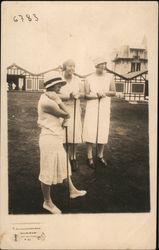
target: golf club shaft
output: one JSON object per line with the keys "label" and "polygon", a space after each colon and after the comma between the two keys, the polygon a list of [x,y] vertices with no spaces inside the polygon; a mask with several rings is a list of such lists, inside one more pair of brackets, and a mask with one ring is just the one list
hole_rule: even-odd
{"label": "golf club shaft", "polygon": [[74,160],[75,148],[75,133],[76,119],[76,99],[74,99],[74,117],[73,130],[73,158]]}
{"label": "golf club shaft", "polygon": [[99,98],[98,101],[98,105],[97,118],[97,126],[96,139],[96,157],[95,168],[96,170],[97,164],[98,150],[98,136],[99,124],[99,120],[100,106],[100,102],[101,98]]}
{"label": "golf club shaft", "polygon": [[65,127],[66,131],[66,155],[67,155],[66,159],[67,163],[66,161],[67,165],[67,183],[68,191],[67,189],[68,193],[67,191],[68,195],[68,208],[70,211],[70,198],[69,183],[69,157],[68,142],[68,127],[67,126]]}

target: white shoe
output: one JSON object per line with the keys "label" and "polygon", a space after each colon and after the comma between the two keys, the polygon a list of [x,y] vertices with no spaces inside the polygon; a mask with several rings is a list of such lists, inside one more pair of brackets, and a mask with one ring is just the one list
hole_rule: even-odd
{"label": "white shoe", "polygon": [[70,198],[74,199],[75,198],[86,195],[87,192],[84,190],[79,190],[75,191],[71,193],[70,194]]}
{"label": "white shoe", "polygon": [[53,204],[51,203],[49,206],[44,200],[43,207],[43,208],[47,210],[53,214],[61,214],[62,213],[60,209],[59,209]]}

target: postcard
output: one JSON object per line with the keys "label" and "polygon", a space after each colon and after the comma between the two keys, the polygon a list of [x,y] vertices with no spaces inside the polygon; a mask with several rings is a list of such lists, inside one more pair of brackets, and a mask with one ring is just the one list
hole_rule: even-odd
{"label": "postcard", "polygon": [[2,1],[2,7],[1,88],[1,221],[1,249],[156,249],[157,152],[157,106],[158,98],[157,94],[158,30],[158,13],[157,2],[153,1]]}

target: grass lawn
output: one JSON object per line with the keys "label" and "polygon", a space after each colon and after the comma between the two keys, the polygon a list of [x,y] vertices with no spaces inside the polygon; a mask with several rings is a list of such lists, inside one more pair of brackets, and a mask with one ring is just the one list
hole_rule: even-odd
{"label": "grass lawn", "polygon": [[[86,189],[88,193],[85,197],[78,198],[71,201],[69,211],[67,201],[67,189],[62,183],[52,187],[52,196],[55,203],[61,209],[63,213],[71,212],[72,213],[99,213],[138,212],[146,212],[150,211],[149,182],[149,164],[148,119],[148,104],[139,104],[133,105],[123,100],[112,98],[110,132],[109,141],[105,148],[105,157],[110,165],[105,169],[97,168],[96,172],[88,168],[86,164],[86,144],[80,144],[78,148],[78,154],[79,170],[73,174],[72,178],[75,184],[78,188]],[[9,214],[35,214],[48,213],[42,207],[43,199],[38,179],[39,171],[39,152],[38,139],[40,131],[37,125],[37,103],[41,93],[12,92],[8,92],[8,162],[9,184]],[[82,116],[83,118],[85,104],[82,104]]]}

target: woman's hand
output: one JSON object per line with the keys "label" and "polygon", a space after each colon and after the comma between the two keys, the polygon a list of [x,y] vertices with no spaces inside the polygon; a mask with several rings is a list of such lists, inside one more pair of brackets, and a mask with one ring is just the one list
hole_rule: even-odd
{"label": "woman's hand", "polygon": [[63,128],[68,127],[68,119],[64,119],[62,123],[62,126]]}
{"label": "woman's hand", "polygon": [[70,114],[68,113],[67,112],[66,119],[70,119]]}
{"label": "woman's hand", "polygon": [[97,96],[99,99],[106,96],[104,92],[99,92],[98,91]]}
{"label": "woman's hand", "polygon": [[79,93],[71,92],[70,95],[71,100],[72,99],[76,99],[77,100],[80,96],[80,94]]}
{"label": "woman's hand", "polygon": [[70,114],[67,112],[63,112],[65,113],[62,118],[66,119],[70,119]]}

